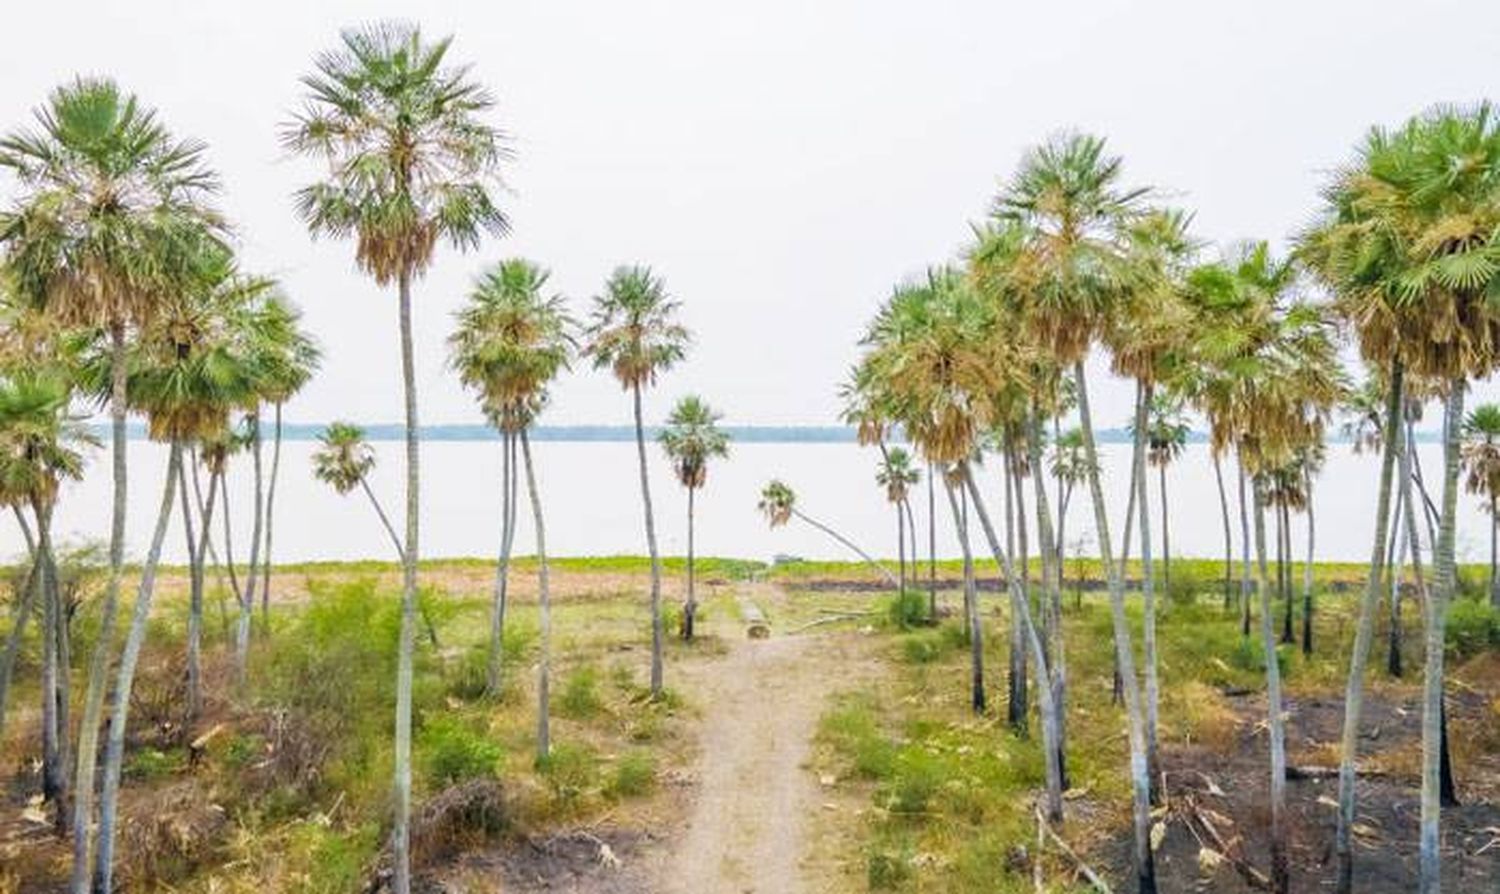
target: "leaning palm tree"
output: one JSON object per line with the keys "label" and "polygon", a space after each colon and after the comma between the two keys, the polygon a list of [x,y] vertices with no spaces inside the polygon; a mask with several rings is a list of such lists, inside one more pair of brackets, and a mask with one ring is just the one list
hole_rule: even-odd
{"label": "leaning palm tree", "polygon": [[824,533],[858,556],[873,569],[883,576],[893,588],[899,585],[894,574],[851,540],[828,525],[807,515],[798,505],[798,499],[794,490],[779,479],[773,479],[763,487],[757,505],[758,510],[763,514],[771,528],[782,527],[794,517]]}
{"label": "leaning palm tree", "polygon": [[888,502],[894,507],[897,518],[899,588],[903,593],[906,588],[906,515],[909,491],[920,481],[920,472],[913,464],[911,455],[899,447],[886,450],[876,474],[876,482],[884,490]]}
{"label": "leaning palm tree", "polygon": [[596,369],[608,369],[632,397],[640,481],[650,564],[650,597],[652,625],[651,691],[654,699],[663,693],[663,654],[664,640],[660,599],[660,564],[650,492],[642,408],[642,390],[655,384],[657,377],[683,359],[691,339],[688,331],[678,320],[679,302],[671,298],[662,279],[644,266],[620,266],[611,274],[602,293],[595,297],[586,350]]}
{"label": "leaning palm tree", "polygon": [[[450,336],[451,363],[466,386],[475,391],[485,411],[505,435],[518,439],[534,521],[539,567],[540,657],[538,668],[538,712],[537,761],[544,761],[550,753],[550,675],[551,633],[550,595],[544,520],[527,431],[547,401],[549,384],[568,367],[574,348],[574,323],[565,311],[563,297],[547,292],[548,270],[525,259],[509,259],[482,274],[466,305],[456,313],[457,330]],[[503,634],[505,570],[514,528],[514,513],[508,505],[495,607],[492,613],[491,672],[498,692],[499,651]]]}
{"label": "leaning palm tree", "polygon": [[1112,316],[1124,285],[1122,266],[1126,227],[1139,216],[1147,190],[1121,187],[1122,160],[1108,153],[1103,139],[1080,134],[1064,134],[1027,152],[1017,173],[998,196],[994,212],[1003,221],[1016,221],[1027,228],[1028,288],[1018,289],[1021,321],[1044,351],[1062,367],[1070,366],[1077,389],[1080,427],[1091,471],[1088,476],[1098,542],[1110,592],[1117,661],[1123,680],[1133,789],[1133,858],[1139,891],[1150,894],[1156,891],[1154,859],[1150,847],[1150,787],[1144,713],[1128,622],[1125,614],[1123,572],[1114,558],[1098,464],[1084,359]]}
{"label": "leaning palm tree", "polygon": [[[1434,586],[1425,606],[1426,620],[1419,890],[1424,894],[1440,891],[1441,734],[1445,623],[1455,580],[1456,511],[1460,467],[1464,395],[1469,379],[1487,375],[1494,369],[1500,324],[1488,300],[1496,286],[1496,257],[1500,255],[1500,131],[1493,108],[1486,104],[1470,109],[1438,107],[1394,129],[1375,128],[1366,136],[1355,157],[1326,187],[1320,221],[1302,237],[1302,254],[1328,287],[1356,336],[1363,359],[1384,374],[1390,389],[1386,420],[1399,419],[1405,376],[1425,387],[1437,386],[1444,404],[1444,489],[1434,550]],[[1337,850],[1339,894],[1352,890],[1354,782],[1362,681],[1379,589],[1398,425],[1388,424],[1369,583],[1362,603],[1346,697]]]}
{"label": "leaning palm tree", "polygon": [[[127,342],[133,328],[151,319],[163,297],[174,292],[202,230],[221,231],[221,221],[207,203],[218,182],[203,162],[203,144],[174,138],[152,110],[108,79],[80,79],[55,90],[36,114],[36,128],[15,131],[0,141],[0,166],[12,171],[20,187],[11,210],[0,216],[0,246],[17,294],[67,324],[100,328],[107,334],[111,367],[109,400],[114,482],[110,539],[110,568],[96,644],[90,664],[77,750],[71,892],[85,894],[94,873],[92,836],[98,742],[124,557],[127,484],[126,440]],[[107,891],[112,883],[111,866],[100,866],[100,886]]]}
{"label": "leaning palm tree", "polygon": [[339,48],[319,55],[313,73],[302,78],[307,91],[305,110],[284,130],[288,149],[328,164],[327,178],[299,190],[296,208],[314,236],[354,237],[357,265],[381,286],[397,285],[407,459],[402,606],[395,727],[395,817],[391,837],[395,894],[410,894],[410,865],[412,642],[417,584],[420,459],[411,312],[412,283],[431,267],[439,240],[463,250],[476,248],[485,234],[504,235],[509,225],[492,197],[504,153],[500,133],[483,118],[495,103],[487,91],[471,78],[467,67],[448,64],[451,37],[428,41],[414,24],[384,23],[343,31]]}
{"label": "leaning palm tree", "polygon": [[674,408],[660,437],[664,449],[671,460],[678,479],[687,492],[687,595],[683,606],[682,637],[688,640],[693,639],[697,604],[695,589],[695,555],[694,542],[695,526],[694,495],[706,482],[708,462],[712,459],[728,457],[730,436],[716,425],[722,417],[698,396],[690,395],[681,399]]}
{"label": "leaning palm tree", "polygon": [[1490,553],[1489,584],[1491,603],[1500,609],[1500,577],[1497,573],[1497,533],[1500,529],[1500,473],[1500,405],[1487,403],[1476,407],[1469,415],[1464,424],[1465,442],[1462,449],[1462,462],[1467,471],[1465,486],[1469,492],[1484,497],[1490,520]]}
{"label": "leaning palm tree", "polygon": [[334,420],[318,436],[319,445],[312,454],[313,476],[328,485],[341,495],[345,495],[358,488],[364,493],[399,557],[403,544],[378,498],[369,485],[368,478],[376,463],[375,452],[366,439],[364,429],[352,423]]}

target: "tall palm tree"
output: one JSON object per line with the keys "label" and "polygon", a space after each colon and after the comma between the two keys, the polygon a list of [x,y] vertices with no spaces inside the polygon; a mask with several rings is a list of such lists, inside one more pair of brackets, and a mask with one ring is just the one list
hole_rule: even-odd
{"label": "tall palm tree", "polygon": [[[527,431],[547,401],[549,384],[567,368],[574,349],[573,322],[565,311],[563,297],[548,292],[549,271],[525,259],[509,259],[482,274],[465,305],[456,314],[457,329],[450,337],[451,363],[466,386],[475,391],[486,413],[505,432],[514,435],[519,441],[536,532],[539,566],[539,603],[541,623],[541,656],[538,672],[538,714],[537,761],[545,760],[550,750],[550,596],[544,521]],[[503,634],[503,604],[497,591],[496,615],[500,626],[492,625],[491,660],[498,690],[499,637]],[[507,562],[514,518],[509,519],[503,538],[501,563]]]}
{"label": "tall palm tree", "polygon": [[1163,588],[1171,593],[1171,558],[1167,470],[1185,451],[1189,429],[1186,419],[1182,412],[1182,398],[1170,392],[1157,392],[1147,409],[1146,462],[1157,470],[1159,488],[1163,574]]}
{"label": "tall palm tree", "polygon": [[1022,321],[1045,351],[1063,367],[1071,366],[1078,394],[1080,426],[1091,471],[1088,477],[1099,546],[1110,593],[1117,660],[1124,683],[1133,794],[1133,859],[1139,890],[1145,894],[1156,892],[1154,861],[1150,846],[1150,787],[1144,713],[1125,608],[1122,570],[1114,559],[1098,464],[1084,360],[1094,342],[1101,336],[1124,289],[1123,259],[1126,227],[1139,216],[1147,190],[1121,187],[1122,159],[1108,153],[1104,140],[1083,134],[1064,134],[1026,152],[1018,171],[996,200],[996,216],[1026,225],[1031,286],[1017,292],[1022,298]]}
{"label": "tall palm tree", "polygon": [[664,449],[671,460],[678,479],[687,492],[687,596],[683,607],[682,636],[689,641],[693,638],[697,604],[695,589],[695,557],[694,540],[695,528],[694,495],[706,482],[709,460],[728,457],[730,436],[716,425],[723,417],[699,397],[691,395],[682,398],[674,408],[660,437]]}
{"label": "tall palm tree", "polygon": [[679,302],[671,298],[662,279],[645,266],[621,266],[611,274],[602,293],[595,297],[586,350],[596,369],[608,369],[632,397],[640,479],[648,548],[650,557],[652,633],[651,688],[653,698],[661,697],[663,690],[663,637],[660,590],[660,564],[650,492],[642,408],[642,390],[655,384],[657,377],[683,359],[691,339],[688,331],[678,320]]}
{"label": "tall palm tree", "polygon": [[867,564],[882,575],[893,588],[898,587],[898,581],[889,569],[879,563],[855,543],[828,525],[808,515],[800,509],[794,489],[778,479],[773,479],[763,487],[757,505],[758,510],[765,516],[771,528],[781,527],[794,517],[824,533],[858,556]]}
{"label": "tall palm tree", "polygon": [[[68,324],[97,327],[107,333],[111,360],[110,393],[113,486],[109,573],[96,648],[91,659],[77,751],[71,892],[85,894],[93,871],[91,834],[99,734],[124,556],[127,473],[125,425],[127,410],[126,346],[131,329],[151,319],[163,296],[172,293],[203,230],[220,231],[223,225],[208,203],[218,181],[203,161],[204,145],[174,138],[154,112],[109,79],[80,79],[56,89],[36,114],[35,128],[14,131],[0,141],[0,166],[12,171],[20,188],[11,208],[0,216],[0,245],[17,294]],[[112,878],[108,867],[102,867],[101,886],[107,890]]]}
{"label": "tall palm tree", "polygon": [[395,815],[392,836],[395,893],[410,894],[410,866],[412,643],[417,584],[420,457],[411,314],[412,283],[431,267],[439,240],[463,250],[476,248],[485,234],[502,235],[508,230],[507,218],[491,197],[504,154],[500,133],[483,118],[494,104],[488,92],[470,76],[469,68],[447,63],[451,39],[426,40],[416,25],[383,23],[342,31],[341,46],[317,57],[314,73],[303,77],[307,107],[285,129],[284,142],[290,150],[328,164],[327,176],[297,193],[296,208],[313,235],[356,239],[356,263],[381,286],[397,285],[407,460],[402,609],[395,722]]}
{"label": "tall palm tree", "polygon": [[[1330,289],[1356,336],[1364,360],[1387,375],[1392,394],[1386,419],[1397,419],[1407,372],[1418,386],[1439,389],[1444,405],[1444,489],[1434,550],[1435,585],[1426,605],[1422,791],[1419,890],[1425,894],[1441,890],[1439,848],[1444,630],[1455,579],[1454,554],[1464,395],[1469,379],[1489,374],[1495,365],[1500,322],[1489,305],[1500,248],[1500,135],[1492,107],[1486,104],[1469,109],[1437,107],[1393,129],[1374,128],[1357,149],[1357,157],[1325,186],[1322,217],[1302,239],[1302,253]],[[1371,563],[1371,578],[1361,610],[1347,696],[1337,846],[1340,894],[1352,889],[1351,829],[1354,812],[1354,760],[1363,671],[1378,593],[1377,575],[1382,563],[1388,498],[1382,497]],[[1381,492],[1386,495],[1395,449],[1395,425],[1387,425]]]}
{"label": "tall palm tree", "polygon": [[1466,439],[1462,449],[1461,459],[1467,471],[1465,486],[1469,492],[1484,497],[1490,520],[1490,555],[1489,584],[1491,603],[1500,609],[1500,577],[1497,573],[1497,533],[1500,529],[1500,513],[1496,513],[1500,500],[1500,404],[1486,403],[1473,408],[1465,422],[1464,431]]}
{"label": "tall palm tree", "polygon": [[876,482],[885,492],[887,500],[894,508],[897,517],[898,551],[898,575],[900,592],[904,592],[906,588],[906,513],[909,492],[920,480],[920,471],[913,465],[911,456],[905,449],[894,447],[886,450],[877,471]]}

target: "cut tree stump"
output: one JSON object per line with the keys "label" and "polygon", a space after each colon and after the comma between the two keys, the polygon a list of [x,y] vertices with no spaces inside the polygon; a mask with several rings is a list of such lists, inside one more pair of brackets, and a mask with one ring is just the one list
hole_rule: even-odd
{"label": "cut tree stump", "polygon": [[738,599],[741,615],[747,627],[747,636],[752,639],[764,639],[769,638],[771,632],[769,623],[759,606],[749,599],[743,596]]}

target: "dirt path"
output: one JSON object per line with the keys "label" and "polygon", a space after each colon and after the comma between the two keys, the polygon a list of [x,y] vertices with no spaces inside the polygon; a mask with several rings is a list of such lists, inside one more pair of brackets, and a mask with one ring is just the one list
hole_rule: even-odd
{"label": "dirt path", "polygon": [[[806,768],[817,723],[829,695],[868,672],[870,665],[858,636],[835,634],[775,635],[765,640],[737,639],[726,659],[702,666],[681,684],[704,709],[694,798],[681,833],[661,866],[659,885],[667,894],[795,894],[809,890],[803,864],[807,844],[805,825],[819,803],[817,783]],[[758,587],[746,594],[759,600],[774,601],[778,594]]]}

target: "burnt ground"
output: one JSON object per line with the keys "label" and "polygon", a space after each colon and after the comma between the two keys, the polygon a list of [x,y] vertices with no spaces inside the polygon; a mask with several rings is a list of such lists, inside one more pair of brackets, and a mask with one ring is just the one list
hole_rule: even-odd
{"label": "burnt ground", "polygon": [[[1269,872],[1268,753],[1263,696],[1231,698],[1237,725],[1227,752],[1198,745],[1164,747],[1163,758],[1169,808],[1165,816],[1166,833],[1157,852],[1157,876],[1163,891],[1209,891],[1236,894],[1258,890],[1228,862],[1212,868],[1200,864],[1201,846],[1218,849],[1201,823],[1205,818],[1256,872]],[[1357,785],[1354,889],[1362,894],[1405,894],[1415,890],[1418,863],[1419,777],[1421,708],[1415,693],[1368,692],[1361,725],[1360,766],[1365,772]],[[1500,736],[1500,706],[1495,690],[1500,681],[1489,675],[1487,692],[1464,686],[1450,687],[1448,707],[1460,806],[1442,810],[1443,873],[1446,890],[1462,892],[1500,891],[1500,757],[1494,743]],[[1292,890],[1298,892],[1330,891],[1334,883],[1337,776],[1322,772],[1336,769],[1343,716],[1342,697],[1300,696],[1286,700],[1289,765],[1312,773],[1288,773],[1287,794]],[[1128,841],[1119,839],[1110,857],[1118,878],[1128,878]]]}
{"label": "burnt ground", "polygon": [[643,858],[658,843],[654,834],[608,826],[585,830],[574,830],[547,837],[518,839],[494,849],[468,855],[434,873],[420,877],[418,889],[427,894],[485,894],[489,892],[575,894],[651,894],[655,890],[648,864]]}

